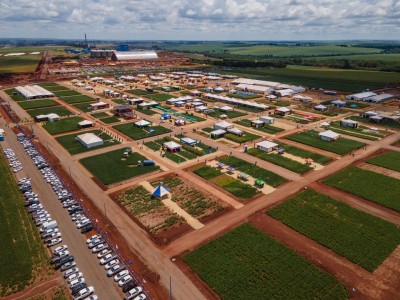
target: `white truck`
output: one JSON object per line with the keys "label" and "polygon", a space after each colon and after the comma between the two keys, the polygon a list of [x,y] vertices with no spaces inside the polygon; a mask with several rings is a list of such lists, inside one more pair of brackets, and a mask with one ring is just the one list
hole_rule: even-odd
{"label": "white truck", "polygon": [[52,221],[51,221],[43,223],[42,227],[40,231],[41,233],[50,229],[58,228],[57,222],[54,220]]}

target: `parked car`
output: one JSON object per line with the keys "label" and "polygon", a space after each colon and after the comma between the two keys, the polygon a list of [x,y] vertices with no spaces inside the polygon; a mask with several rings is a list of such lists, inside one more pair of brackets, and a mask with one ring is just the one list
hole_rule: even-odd
{"label": "parked car", "polygon": [[116,255],[110,254],[108,254],[102,258],[99,263],[101,264],[99,265],[104,265],[112,260],[116,258]]}
{"label": "parked car", "polygon": [[62,265],[61,267],[61,271],[65,271],[72,268],[76,266],[76,262],[72,261],[70,262],[68,262]]}
{"label": "parked car", "polygon": [[74,296],[76,295],[82,290],[88,287],[86,283],[81,283],[79,284],[78,284],[71,288],[71,292]]}
{"label": "parked car", "polygon": [[68,249],[68,246],[67,245],[63,245],[61,246],[60,246],[54,249],[53,252],[54,255],[58,255],[59,253],[64,251]]}
{"label": "parked car", "polygon": [[87,245],[88,244],[97,239],[100,239],[101,237],[101,235],[99,234],[95,234],[97,235],[94,235],[87,239],[86,243],[87,241]]}
{"label": "parked car", "polygon": [[132,280],[132,277],[129,275],[124,276],[121,280],[118,281],[118,286],[122,287],[122,286],[126,284],[127,282]]}
{"label": "parked car", "polygon": [[100,244],[96,246],[92,249],[93,254],[94,253],[97,253],[103,250],[108,248],[107,244]]}
{"label": "parked car", "polygon": [[71,275],[79,272],[79,268],[74,268],[70,269],[65,272],[64,273],[64,277],[65,279],[69,277]]}
{"label": "parked car", "polygon": [[69,283],[73,281],[74,280],[79,279],[77,278],[82,278],[83,276],[82,272],[77,272],[79,273],[75,273],[67,277],[67,282]]}
{"label": "parked car", "polygon": [[83,299],[84,300],[98,300],[99,299],[97,295],[92,295],[88,297]]}
{"label": "parked car", "polygon": [[130,300],[139,295],[142,291],[143,290],[142,287],[138,286],[138,287],[132,289],[128,291],[124,298],[124,300]]}
{"label": "parked car", "polygon": [[128,282],[122,287],[122,291],[125,293],[132,289],[132,288],[136,287],[136,285],[133,280],[132,280]]}
{"label": "parked car", "polygon": [[144,295],[143,293],[139,295],[132,300],[145,300],[147,298],[145,294]]}
{"label": "parked car", "polygon": [[78,277],[80,278],[77,278],[69,282],[70,288],[71,288],[77,285],[78,284],[85,283],[85,279],[82,277]]}
{"label": "parked car", "polygon": [[104,266],[105,270],[108,270],[113,266],[119,263],[119,260],[117,259],[113,259],[115,260],[112,260],[106,264]]}
{"label": "parked car", "polygon": [[83,234],[88,232],[94,229],[93,223],[92,225],[91,223],[86,225],[81,229],[81,233]]}
{"label": "parked car", "polygon": [[94,293],[94,289],[91,285],[90,287],[85,288],[81,290],[75,295],[73,299],[76,300],[80,300],[84,299],[84,298],[89,296]]}
{"label": "parked car", "polygon": [[104,239],[100,238],[102,239],[97,239],[88,244],[88,248],[91,249],[92,249],[96,246],[102,243],[104,243]]}
{"label": "parked car", "polygon": [[118,273],[124,270],[125,269],[124,265],[115,265],[113,266],[112,266],[110,270],[107,271],[107,277],[109,277],[113,276]]}
{"label": "parked car", "polygon": [[97,258],[99,259],[112,252],[112,251],[108,249],[105,249],[101,251],[97,254]]}
{"label": "parked car", "polygon": [[127,275],[129,275],[129,271],[125,270],[124,270],[120,272],[114,276],[114,281],[116,282],[120,280]]}
{"label": "parked car", "polygon": [[47,247],[50,247],[58,244],[62,242],[62,238],[55,238],[57,239],[53,239],[47,242]]}

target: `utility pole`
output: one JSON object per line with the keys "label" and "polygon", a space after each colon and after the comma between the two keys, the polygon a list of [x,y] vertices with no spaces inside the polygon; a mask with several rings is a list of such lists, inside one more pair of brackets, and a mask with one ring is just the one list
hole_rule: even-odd
{"label": "utility pole", "polygon": [[106,224],[106,226],[108,226],[108,222],[106,212],[106,204],[104,201],[104,216]]}
{"label": "utility pole", "polygon": [[170,292],[170,300],[172,300],[172,276],[170,273],[170,288],[169,286]]}

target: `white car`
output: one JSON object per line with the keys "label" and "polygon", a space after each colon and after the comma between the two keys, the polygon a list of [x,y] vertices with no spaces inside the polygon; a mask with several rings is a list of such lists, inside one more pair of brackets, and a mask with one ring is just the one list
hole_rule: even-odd
{"label": "white car", "polygon": [[77,272],[79,273],[75,273],[67,277],[67,282],[70,283],[74,280],[79,279],[77,278],[82,278],[83,276],[82,272]]}
{"label": "white car", "polygon": [[103,265],[107,263],[116,258],[116,256],[112,254],[108,254],[101,259],[100,260],[100,265]]}
{"label": "white car", "polygon": [[90,220],[87,220],[83,221],[79,223],[77,223],[77,229],[80,229],[91,222]]}
{"label": "white car", "polygon": [[106,250],[103,250],[97,254],[97,258],[99,259],[112,252],[112,251],[108,249],[104,249]]}
{"label": "white car", "polygon": [[71,275],[79,272],[79,268],[74,268],[70,269],[64,272],[64,278],[67,278]]}
{"label": "white car", "polygon": [[108,248],[107,244],[100,244],[96,246],[92,249],[93,254],[94,253],[97,253],[103,250]]}
{"label": "white car", "polygon": [[[60,246],[54,249],[53,252],[54,255],[58,255],[58,253],[65,251],[69,248],[68,247],[67,245],[63,245],[61,246]],[[58,233],[58,228],[57,231]],[[52,228],[51,230],[53,230]]]}
{"label": "white car", "polygon": [[101,235],[99,234],[95,235],[94,235],[87,239],[86,243],[87,241],[87,245],[88,244],[92,242],[94,240],[101,238]]}
{"label": "white car", "polygon": [[64,251],[57,252],[57,256],[61,257],[66,256],[70,254],[68,250],[64,250]]}
{"label": "white car", "polygon": [[74,280],[73,280],[69,283],[70,287],[71,288],[78,284],[85,283],[85,279],[83,277],[79,277],[81,278],[78,278]]}
{"label": "white car", "polygon": [[115,265],[119,263],[119,260],[117,259],[113,259],[115,260],[112,260],[109,262],[104,266],[105,270],[108,270]]}
{"label": "white car", "polygon": [[120,281],[119,279],[118,286],[121,287],[127,283],[128,281],[132,280],[132,277],[129,275],[124,276]]}
{"label": "white car", "polygon": [[85,298],[94,293],[94,287],[92,286],[85,288],[79,291],[73,299],[76,300],[80,300]]}
{"label": "white car", "polygon": [[127,292],[127,293],[124,298],[124,300],[130,300],[135,297],[139,295],[143,290],[142,287],[138,286],[139,287],[136,287]]}
{"label": "white car", "polygon": [[133,299],[134,300],[145,300],[147,298],[146,295],[144,295],[143,293]]}
{"label": "white car", "polygon": [[47,247],[49,247],[53,246],[62,242],[62,238],[55,238],[57,239],[53,239],[47,242]]}
{"label": "white car", "polygon": [[129,271],[128,270],[124,270],[120,272],[114,276],[114,281],[116,282],[120,280],[125,276],[129,274]]}
{"label": "white car", "polygon": [[97,295],[92,295],[88,297],[83,299],[84,300],[98,300],[99,299]]}
{"label": "white car", "polygon": [[107,277],[111,277],[125,269],[126,268],[122,265],[116,264],[118,265],[115,265],[110,269],[107,271]]}

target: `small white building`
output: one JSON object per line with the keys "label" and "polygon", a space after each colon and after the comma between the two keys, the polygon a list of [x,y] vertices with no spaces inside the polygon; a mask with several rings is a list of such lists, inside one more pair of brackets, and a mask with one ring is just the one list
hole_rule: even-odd
{"label": "small white building", "polygon": [[144,127],[151,126],[151,123],[145,120],[140,120],[134,123],[136,125],[134,126],[140,127]]}
{"label": "small white building", "polygon": [[92,133],[86,133],[77,136],[77,140],[84,146],[87,148],[90,148],[102,145],[104,144],[104,141],[99,137]]}
{"label": "small white building", "polygon": [[47,115],[48,119],[49,122],[53,122],[60,121],[60,117],[59,115],[54,113],[51,113]]}
{"label": "small white building", "polygon": [[222,137],[227,133],[227,131],[220,129],[216,129],[218,130],[215,130],[211,132],[210,133],[210,137],[214,139]]}
{"label": "small white building", "polygon": [[318,134],[321,140],[328,141],[334,141],[338,139],[339,139],[340,135],[330,130],[326,130],[328,131],[321,132]]}
{"label": "small white building", "polygon": [[291,114],[291,109],[290,109],[286,107],[280,107],[276,109],[275,109],[274,113],[278,115],[285,116]]}
{"label": "small white building", "polygon": [[320,111],[322,112],[327,110],[327,106],[320,104],[318,105],[317,105],[313,107],[315,110]]}
{"label": "small white building", "polygon": [[220,110],[226,112],[235,110],[232,108],[234,107],[229,106],[224,106],[219,108]]}
{"label": "small white building", "polygon": [[93,122],[88,120],[84,120],[78,123],[78,125],[79,128],[84,128],[91,127],[93,126]]}
{"label": "small white building", "polygon": [[392,99],[395,97],[391,94],[379,94],[379,95],[368,97],[364,99],[364,101],[368,102],[377,103],[381,103]]}
{"label": "small white building", "polygon": [[278,149],[279,145],[276,143],[269,141],[262,141],[257,143],[256,142],[255,147],[258,149],[265,152],[271,152],[277,149]]}
{"label": "small white building", "polygon": [[353,120],[348,119],[344,119],[340,121],[340,125],[345,127],[356,128],[358,127],[358,122]]}
{"label": "small white building", "polygon": [[227,132],[231,133],[237,136],[241,136],[243,135],[243,131],[240,130],[240,129],[233,127],[228,129],[227,128]]}
{"label": "small white building", "polygon": [[330,123],[328,122],[322,122],[320,125],[320,127],[324,128],[330,126]]}
{"label": "small white building", "polygon": [[293,98],[294,100],[304,102],[306,103],[314,101],[313,100],[313,98],[308,96],[296,95]]}
{"label": "small white building", "polygon": [[214,124],[214,129],[216,130],[221,129],[227,131],[229,129],[234,127],[234,125],[230,123],[225,121],[221,121],[221,122]]}
{"label": "small white building", "polygon": [[172,153],[181,151],[182,147],[182,145],[177,143],[173,141],[168,141],[170,142],[165,142],[163,143],[163,147],[167,150]]}
{"label": "small white building", "polygon": [[275,118],[267,116],[260,116],[259,120],[265,122],[265,124],[273,124],[275,120]]}

